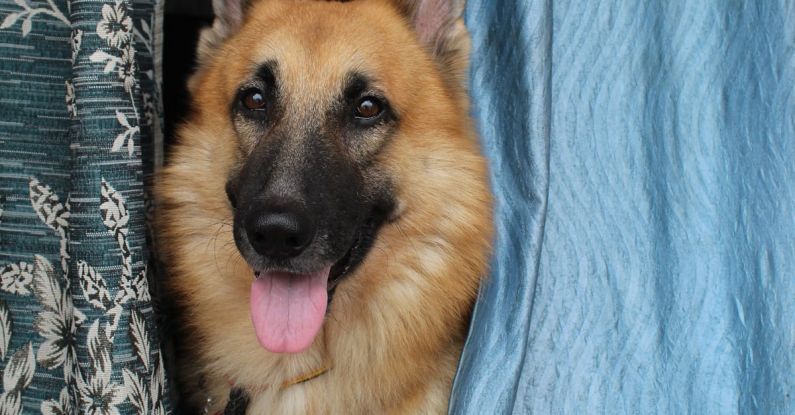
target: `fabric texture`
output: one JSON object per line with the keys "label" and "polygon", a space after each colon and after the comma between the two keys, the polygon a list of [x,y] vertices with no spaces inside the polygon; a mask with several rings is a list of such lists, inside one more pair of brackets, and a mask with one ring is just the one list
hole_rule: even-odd
{"label": "fabric texture", "polygon": [[0,245],[0,368],[3,380],[0,396],[1,414],[164,414],[170,409],[151,292],[157,292],[150,284],[153,267],[149,260],[147,218],[151,212],[147,192],[155,161],[160,158],[155,143],[162,143],[161,132],[158,55],[161,6],[157,0],[68,1],[64,0],[0,0]]}
{"label": "fabric texture", "polygon": [[491,276],[482,288],[454,390],[450,413],[659,413],[664,414],[795,413],[795,162],[795,1],[675,1],[497,0],[468,2],[467,19],[473,38],[472,95],[484,146],[492,162],[492,182],[496,197],[498,235]]}

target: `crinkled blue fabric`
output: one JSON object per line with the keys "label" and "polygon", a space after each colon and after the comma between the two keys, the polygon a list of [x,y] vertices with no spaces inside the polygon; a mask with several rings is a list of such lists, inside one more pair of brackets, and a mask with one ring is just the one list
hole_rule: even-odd
{"label": "crinkled blue fabric", "polygon": [[660,0],[595,1],[577,0],[469,0],[466,17],[473,37],[472,89],[474,112],[491,165],[498,233],[491,275],[481,290],[449,409],[452,414],[556,413],[768,414],[795,413],[795,15],[795,2],[780,0],[745,1],[709,0],[687,2]]}

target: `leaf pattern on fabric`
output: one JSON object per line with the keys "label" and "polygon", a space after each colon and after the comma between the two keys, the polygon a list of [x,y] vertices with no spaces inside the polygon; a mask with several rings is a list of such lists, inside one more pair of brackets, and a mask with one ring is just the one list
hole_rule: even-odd
{"label": "leaf pattern on fabric", "polygon": [[116,118],[120,125],[126,129],[116,137],[111,148],[112,152],[120,151],[125,145],[129,156],[132,156],[134,151],[134,143],[133,139],[136,133],[140,133],[140,127],[136,126],[134,127],[130,124],[126,115],[119,111],[116,111]]}
{"label": "leaf pattern on fabric", "polygon": [[26,345],[17,350],[10,359],[3,372],[3,391],[0,395],[0,414],[17,415],[22,414],[22,402],[21,397],[23,392],[31,384],[36,367],[33,355],[33,347],[31,343],[27,343]]}
{"label": "leaf pattern on fabric", "polygon": [[118,78],[124,82],[124,90],[130,93],[135,85],[136,81],[137,66],[135,58],[135,49],[131,43],[122,48],[121,49],[121,57],[120,64],[118,68]]}
{"label": "leaf pattern on fabric", "polygon": [[3,373],[3,388],[6,393],[18,393],[28,387],[32,380],[35,369],[35,361],[33,357],[33,348],[30,342],[17,351],[11,358]]}
{"label": "leaf pattern on fabric", "polygon": [[88,348],[91,364],[91,369],[81,373],[77,381],[80,394],[80,407],[81,413],[93,415],[119,415],[118,405],[125,401],[127,397],[121,384],[114,383],[111,379],[112,369],[113,328],[112,324],[101,324],[98,318],[90,327],[88,335]]}
{"label": "leaf pattern on fabric", "polygon": [[128,393],[128,398],[140,413],[150,413],[149,406],[151,400],[149,396],[148,388],[144,387],[145,383],[138,375],[127,369],[122,369],[124,385]]}
{"label": "leaf pattern on fabric", "polygon": [[31,293],[29,289],[33,279],[33,266],[24,262],[17,264],[10,264],[4,267],[0,272],[0,289],[11,294],[23,296],[27,296]]}
{"label": "leaf pattern on fabric", "polygon": [[131,299],[135,299],[146,302],[151,301],[152,298],[149,289],[149,285],[147,275],[147,269],[145,266],[145,269],[138,273],[135,278],[130,278],[126,275],[122,275],[121,287],[116,297],[116,303],[122,304],[126,303]]}
{"label": "leaf pattern on fabric", "polygon": [[81,48],[83,35],[83,31],[79,29],[73,29],[71,33],[70,39],[71,43],[72,56],[71,60],[73,64],[76,62],[78,54]]}
{"label": "leaf pattern on fabric", "polygon": [[42,415],[69,415],[73,413],[70,396],[69,395],[68,390],[65,386],[60,392],[58,400],[49,400],[42,402],[41,409]]}
{"label": "leaf pattern on fabric", "polygon": [[166,382],[165,371],[165,365],[162,356],[162,354],[158,353],[158,360],[151,378],[150,388],[151,406],[153,415],[165,415],[166,411],[164,406],[165,394],[166,393],[165,386]]}
{"label": "leaf pattern on fabric", "polygon": [[116,65],[120,63],[121,59],[105,52],[101,50],[97,50],[89,56],[89,60],[94,63],[104,63],[105,65],[102,71],[107,74],[112,73],[116,66]]}
{"label": "leaf pattern on fabric", "polygon": [[84,261],[78,261],[78,273],[80,277],[80,282],[84,297],[88,303],[97,308],[103,310],[107,310],[111,303],[110,295],[107,288],[107,285],[102,275]]}
{"label": "leaf pattern on fabric", "polygon": [[[105,40],[112,51],[119,55],[108,53],[98,49],[90,57],[91,62],[104,64],[103,73],[109,74],[118,68],[117,75],[123,86],[124,91],[130,96],[130,103],[136,120],[141,121],[133,94],[137,81],[136,75],[138,70],[134,37],[140,38],[150,54],[152,53],[152,42],[149,24],[143,19],[140,20],[142,28],[141,32],[135,27],[125,2],[121,0],[116,0],[115,5],[104,4],[102,10],[102,20],[97,24],[96,32],[99,37]],[[133,157],[135,150],[134,138],[141,133],[140,125],[132,125],[125,114],[117,110],[116,117],[119,125],[125,129],[116,136],[111,147],[111,152],[117,152],[126,147],[128,157]],[[146,73],[152,79],[152,74]]]}
{"label": "leaf pattern on fabric", "polygon": [[43,310],[34,321],[34,326],[39,334],[44,340],[37,354],[37,359],[44,368],[53,369],[64,365],[64,378],[68,381],[73,375],[76,369],[76,360],[77,330],[80,323],[85,317],[74,309],[71,297],[67,291],[62,289],[55,274],[53,267],[47,259],[41,256],[36,256],[34,287],[35,294],[42,306]]}
{"label": "leaf pattern on fabric", "polygon": [[15,25],[18,20],[22,19],[21,29],[21,33],[24,38],[31,32],[34,19],[34,17],[40,14],[49,16],[67,25],[70,25],[70,21],[55,5],[53,1],[47,1],[49,8],[34,8],[25,0],[15,0],[14,3],[23,9],[22,11],[9,13],[0,24],[0,29],[8,29]]}
{"label": "leaf pattern on fabric", "polygon": [[4,393],[0,394],[0,415],[17,415],[22,414],[21,399],[21,393],[18,392],[14,393]]}
{"label": "leaf pattern on fabric", "polygon": [[152,378],[152,382],[147,385],[144,379],[134,372],[124,369],[123,374],[124,384],[128,394],[129,401],[134,405],[140,414],[165,415],[166,412],[163,403],[165,378],[163,368],[163,363],[162,358],[157,363]]}
{"label": "leaf pattern on fabric", "polygon": [[132,19],[129,15],[126,4],[121,0],[117,0],[113,6],[106,4],[102,6],[102,18],[97,25],[96,32],[102,39],[106,41],[109,47],[114,48],[118,48],[129,41],[133,26]]}
{"label": "leaf pattern on fabric", "polygon": [[[118,192],[103,178],[101,184],[101,202],[100,209],[102,212],[104,224],[108,230],[115,238],[121,247],[127,245],[125,241],[128,231],[129,214],[122,195]],[[129,249],[123,249],[123,251],[129,252]]]}
{"label": "leaf pattern on fabric", "polygon": [[101,182],[101,203],[100,207],[103,217],[103,222],[107,229],[116,240],[121,251],[122,259],[122,278],[132,279],[131,253],[127,241],[129,216],[123,196],[118,192],[109,184],[103,178]]}
{"label": "leaf pattern on fabric", "polygon": [[54,230],[59,231],[68,227],[69,221],[70,213],[60,201],[59,197],[47,186],[40,183],[37,179],[33,178],[30,182],[29,188],[30,190],[30,199],[34,210],[40,219],[49,227]]}
{"label": "leaf pattern on fabric", "polygon": [[166,413],[163,403],[165,380],[162,357],[157,363],[153,374],[151,383],[147,384],[145,380],[137,374],[127,369],[123,369],[123,377],[125,388],[128,394],[127,398],[138,411],[143,414],[165,415]]}
{"label": "leaf pattern on fabric", "polygon": [[142,117],[143,117],[142,125],[153,126],[156,115],[156,109],[155,104],[151,95],[152,94],[144,93],[143,92],[142,97],[143,108],[142,109],[143,113]]}
{"label": "leaf pattern on fabric", "polygon": [[10,343],[10,339],[12,334],[11,317],[9,310],[4,301],[0,301],[0,360],[5,360]]}
{"label": "leaf pattern on fabric", "polygon": [[57,232],[60,238],[60,246],[59,253],[61,260],[61,266],[64,278],[67,283],[68,289],[68,261],[70,257],[68,253],[68,233],[70,212],[68,199],[64,205],[62,204],[57,194],[52,191],[49,186],[41,184],[37,178],[31,178],[29,185],[29,196],[33,209],[44,224]]}
{"label": "leaf pattern on fabric", "polygon": [[74,86],[70,80],[65,81],[66,92],[65,99],[69,115],[72,119],[78,117],[77,108]]}
{"label": "leaf pattern on fabric", "polygon": [[[148,392],[143,387],[144,383],[136,374],[134,379],[125,376],[123,385],[115,384],[109,380],[113,364],[112,357],[113,339],[119,323],[122,311],[122,305],[132,300],[147,301],[151,298],[149,294],[145,267],[136,278],[132,276],[132,257],[127,240],[130,215],[123,197],[114,187],[103,178],[100,187],[100,211],[103,224],[116,241],[121,252],[122,270],[119,290],[112,301],[107,285],[101,274],[83,261],[77,262],[84,296],[89,303],[105,312],[105,319],[98,319],[93,322],[88,334],[89,350],[92,364],[91,371],[83,372],[78,379],[82,409],[85,413],[108,414],[118,413],[117,406],[129,398],[131,404],[145,413],[156,410],[158,405],[148,402],[148,397],[158,390],[162,399],[164,379],[160,381],[162,367],[158,366],[153,374]],[[146,371],[150,370],[151,345],[143,316],[136,308],[130,312],[130,334],[136,354],[143,364]],[[109,320],[103,324],[100,320]]]}
{"label": "leaf pattern on fabric", "polygon": [[131,321],[130,331],[135,351],[141,361],[148,372],[150,366],[149,362],[150,356],[150,345],[144,319],[140,312],[134,309],[131,313],[130,323]]}

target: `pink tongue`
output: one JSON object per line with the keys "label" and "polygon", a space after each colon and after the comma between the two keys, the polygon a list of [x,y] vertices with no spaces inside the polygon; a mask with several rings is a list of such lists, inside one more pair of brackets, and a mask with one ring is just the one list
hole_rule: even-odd
{"label": "pink tongue", "polygon": [[323,323],[327,305],[327,286],[330,267],[316,273],[310,274],[261,273],[258,279],[251,285],[250,312],[258,340],[263,347],[272,353],[299,353],[309,348]]}

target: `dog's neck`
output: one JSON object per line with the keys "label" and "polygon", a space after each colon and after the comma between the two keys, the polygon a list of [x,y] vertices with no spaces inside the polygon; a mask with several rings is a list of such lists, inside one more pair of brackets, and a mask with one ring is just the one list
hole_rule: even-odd
{"label": "dog's neck", "polygon": [[[330,360],[325,360],[322,365],[315,369],[308,372],[283,381],[279,386],[279,390],[282,391],[290,387],[312,380],[321,376],[331,370],[333,366]],[[249,385],[239,384],[231,378],[227,377],[227,381],[232,388],[238,388],[247,390],[256,395],[265,391],[271,388],[271,385],[266,384],[260,385]]]}
{"label": "dog's neck", "polygon": [[[239,383],[230,376],[225,376],[226,380],[230,387],[230,392],[224,412],[215,415],[230,415],[245,414],[251,398],[255,397],[272,388],[271,384],[252,385]],[[329,372],[333,367],[333,363],[328,351],[325,335],[327,331],[323,330],[322,335],[322,354],[323,358],[320,365],[316,368],[303,374],[284,380],[279,386],[279,392],[283,391],[289,388],[315,379]],[[204,412],[205,414],[209,413],[209,409],[214,403],[211,397],[207,399],[207,407]]]}
{"label": "dog's neck", "polygon": [[[256,385],[252,387],[245,385],[238,385],[230,378],[226,378],[231,388],[228,400],[223,413],[219,412],[215,415],[230,415],[245,414],[252,395],[256,395],[269,389],[270,385]],[[304,383],[317,378],[325,374],[333,368],[333,366],[330,361],[326,361],[322,366],[308,373],[286,380],[280,385],[279,390],[282,391],[290,387]],[[209,407],[213,405],[212,399],[208,397],[207,406],[203,413],[208,415],[209,411]]]}
{"label": "dog's neck", "polygon": [[[252,393],[255,395],[264,391],[270,387],[267,385],[254,386],[253,390],[239,385],[235,385],[233,381],[229,381],[232,387],[223,415],[243,415],[246,411],[251,398]],[[288,388],[317,378],[325,374],[333,367],[329,361],[319,368],[303,375],[298,376],[294,378],[286,380],[280,385],[280,392]],[[211,404],[211,399],[207,402]]]}

